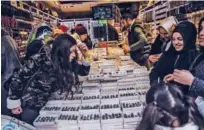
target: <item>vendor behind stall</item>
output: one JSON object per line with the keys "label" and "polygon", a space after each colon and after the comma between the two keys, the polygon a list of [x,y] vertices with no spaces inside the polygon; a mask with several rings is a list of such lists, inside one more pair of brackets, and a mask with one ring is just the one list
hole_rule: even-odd
{"label": "vendor behind stall", "polygon": [[108,41],[118,41],[119,39],[118,33],[115,27],[114,28],[115,22],[112,18],[112,20],[108,20]]}
{"label": "vendor behind stall", "polygon": [[147,63],[148,54],[145,54],[145,45],[149,44],[147,42],[146,36],[145,36],[143,28],[138,24],[137,24],[135,19],[134,19],[133,15],[129,13],[125,13],[123,16],[123,20],[127,21],[126,22],[126,25],[129,29],[128,36],[128,40],[130,48],[130,55],[133,60],[140,65],[146,65]]}
{"label": "vendor behind stall", "polygon": [[92,47],[92,42],[89,36],[88,35],[87,29],[81,24],[77,24],[75,27],[75,31],[72,36],[75,38],[78,44],[81,43],[85,43],[88,49],[91,49]]}

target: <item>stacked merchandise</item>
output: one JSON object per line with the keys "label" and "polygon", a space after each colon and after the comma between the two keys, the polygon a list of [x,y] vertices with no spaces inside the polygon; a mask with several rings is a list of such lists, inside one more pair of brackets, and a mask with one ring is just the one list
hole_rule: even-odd
{"label": "stacked merchandise", "polygon": [[145,95],[149,88],[149,84],[148,73],[146,68],[139,66],[135,64],[131,64],[130,58],[123,55],[120,59],[120,66],[115,65],[117,60],[103,60],[92,63],[90,76],[88,74],[87,80],[83,82],[81,87],[82,91],[74,95],[73,99],[69,98],[66,93],[59,95],[59,93],[53,94],[52,98],[48,102],[46,106],[40,111],[40,116],[35,120],[34,124],[37,129],[44,130],[50,130],[54,129],[59,130],[65,130],[69,127],[69,130],[122,130],[134,130],[141,119],[143,110],[146,105],[145,102]]}

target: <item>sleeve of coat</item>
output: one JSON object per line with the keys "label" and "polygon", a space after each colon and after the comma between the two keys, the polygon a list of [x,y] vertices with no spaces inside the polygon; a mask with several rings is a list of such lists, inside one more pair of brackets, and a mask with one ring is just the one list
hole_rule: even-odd
{"label": "sleeve of coat", "polygon": [[38,66],[33,59],[31,59],[27,61],[22,68],[16,71],[14,71],[13,75],[11,77],[5,85],[8,89],[9,87],[9,95],[7,99],[7,107],[8,109],[12,109],[17,107],[21,105],[21,101],[20,101],[22,93],[22,92],[26,86],[29,80],[35,71],[37,70]]}
{"label": "sleeve of coat", "polygon": [[73,65],[73,69],[76,74],[81,76],[85,76],[88,75],[90,70],[90,66],[89,62],[88,62],[84,59],[83,61],[79,63],[77,62],[76,61]]}
{"label": "sleeve of coat", "polygon": [[199,96],[204,97],[204,80],[198,79],[200,78],[195,78],[193,83],[189,89],[191,89],[189,90],[195,93],[195,94]]}
{"label": "sleeve of coat", "polygon": [[146,36],[145,35],[141,28],[137,27],[134,29],[135,33],[137,33],[139,37],[139,41],[135,43],[134,43],[131,45],[130,46],[131,50],[138,50],[144,46],[147,42]]}
{"label": "sleeve of coat", "polygon": [[151,44],[151,48],[150,55],[159,54],[163,53],[161,51],[161,47],[162,43],[160,39],[160,36],[158,35],[155,40],[153,44]]}
{"label": "sleeve of coat", "polygon": [[150,74],[149,75],[150,81],[150,85],[153,86],[155,84],[157,84],[163,81],[160,80],[164,80],[160,78],[160,69],[163,69],[161,68],[164,64],[163,65],[164,61],[165,57],[164,59],[165,55],[166,54],[163,54],[155,66],[152,70]]}

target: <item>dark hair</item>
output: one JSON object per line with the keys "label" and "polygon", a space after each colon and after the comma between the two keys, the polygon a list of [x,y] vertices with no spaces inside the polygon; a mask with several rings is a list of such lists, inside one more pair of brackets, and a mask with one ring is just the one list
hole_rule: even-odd
{"label": "dark hair", "polygon": [[193,121],[196,125],[200,127],[200,130],[204,130],[203,118],[199,112],[192,98],[185,96],[179,88],[179,87],[175,85],[165,84],[158,84],[160,85],[152,86],[146,95],[146,99],[147,105],[143,113],[143,117],[137,129],[138,130],[154,130],[155,125],[157,124],[162,126],[171,127],[172,127],[172,125],[173,121],[178,120],[180,123],[180,125],[184,125],[184,124],[188,123],[189,119]]}
{"label": "dark hair", "polygon": [[81,24],[77,24],[75,27],[75,32],[79,35],[88,34],[87,29]]}
{"label": "dark hair", "polygon": [[74,34],[75,33],[75,29],[73,28],[70,30],[71,34]]}
{"label": "dark hair", "polygon": [[200,33],[202,31],[201,26],[202,22],[204,21],[204,17],[200,19],[202,20],[199,21],[198,29],[198,33]]}
{"label": "dark hair", "polygon": [[73,96],[72,87],[73,83],[74,85],[74,80],[72,66],[69,59],[70,53],[71,55],[70,49],[72,46],[77,44],[75,39],[69,35],[67,34],[62,34],[58,36],[53,43],[53,46],[51,52],[51,58],[55,72],[56,72],[58,87],[60,88],[61,92],[64,91],[71,92]]}
{"label": "dark hair", "polygon": [[43,41],[41,40],[33,40],[32,42],[28,44],[26,51],[26,54],[25,59],[28,59],[32,56],[40,52],[40,51],[43,46]]}
{"label": "dark hair", "polygon": [[130,13],[125,13],[122,15],[122,19],[126,19],[124,20],[130,19],[134,19],[133,15]]}

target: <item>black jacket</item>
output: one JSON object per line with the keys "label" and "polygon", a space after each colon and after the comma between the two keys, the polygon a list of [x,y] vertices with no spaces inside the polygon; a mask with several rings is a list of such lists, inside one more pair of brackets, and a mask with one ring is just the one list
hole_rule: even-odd
{"label": "black jacket", "polygon": [[88,49],[92,49],[93,44],[89,35],[86,40],[83,42],[87,45]]}
{"label": "black jacket", "polygon": [[[111,41],[118,41],[119,39],[118,32],[117,31],[112,25],[108,24],[108,40]],[[105,39],[106,41],[106,38]]]}
{"label": "black jacket", "polygon": [[135,22],[134,22],[130,29],[129,33],[128,34],[128,40],[131,51],[130,50],[130,55],[132,59],[132,60],[141,65],[144,65],[147,59],[149,54],[148,55],[145,51],[145,45],[147,45],[148,44],[146,38],[146,36],[145,36],[143,28]]}
{"label": "black jacket", "polygon": [[178,52],[173,48],[166,52],[162,55],[158,62],[153,69],[150,74],[150,84],[152,85],[159,82],[162,82],[164,77],[169,74],[172,74],[175,68],[176,69],[182,70],[181,69],[189,70],[189,68],[193,61],[197,55],[196,46],[195,41],[196,43],[196,30],[195,26],[191,23],[187,21],[185,21],[176,26],[174,32],[178,32],[181,33],[182,36],[184,41],[184,48],[182,51]]}
{"label": "black jacket", "polygon": [[[23,67],[19,70],[14,72],[13,76],[8,80],[5,85],[10,91],[9,96],[7,100],[7,108],[12,109],[19,106],[25,107],[33,109],[40,109],[46,104],[51,93],[59,89],[58,82],[57,84],[57,79],[58,79],[53,66],[51,62],[45,53],[38,53],[26,61]],[[90,67],[91,66],[87,66],[76,64],[75,63],[73,70],[78,74],[84,76],[84,75],[88,75]]]}
{"label": "black jacket", "polygon": [[155,40],[153,44],[151,46],[150,56],[151,55],[164,53],[166,48],[167,48],[167,43],[171,42],[169,41],[165,42],[160,39],[160,35],[158,35]]}

